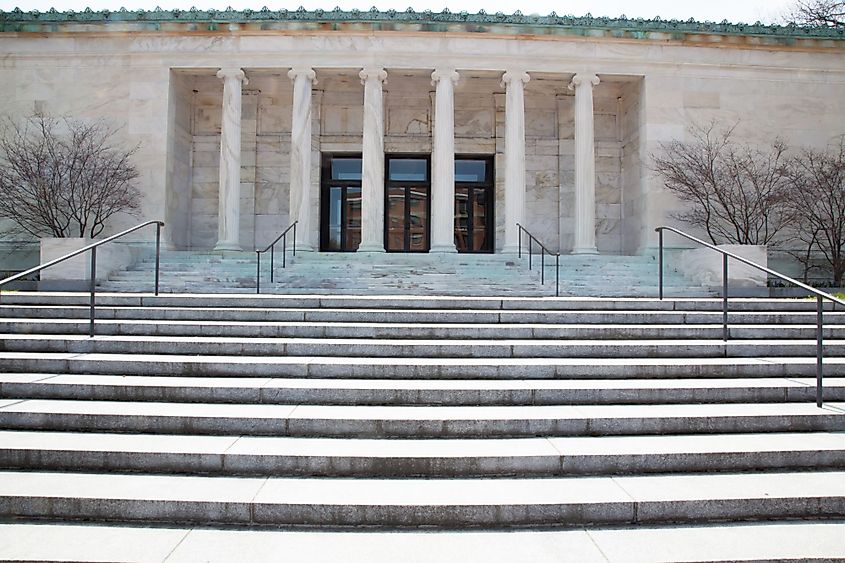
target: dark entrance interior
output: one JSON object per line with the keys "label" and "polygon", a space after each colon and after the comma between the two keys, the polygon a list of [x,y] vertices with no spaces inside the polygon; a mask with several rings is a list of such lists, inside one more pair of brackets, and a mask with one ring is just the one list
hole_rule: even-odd
{"label": "dark entrance interior", "polygon": [[455,244],[459,253],[492,253],[494,249],[493,235],[495,226],[493,210],[494,194],[493,164],[492,157],[456,157],[455,162]]}
{"label": "dark entrance interior", "polygon": [[321,179],[321,223],[320,246],[321,251],[348,252],[356,251],[361,241],[361,219],[362,207],[361,184],[361,158],[357,155],[323,155]]}
{"label": "dark entrance interior", "polygon": [[385,249],[389,252],[427,252],[430,247],[430,162],[428,156],[406,156],[386,155],[385,217]]}

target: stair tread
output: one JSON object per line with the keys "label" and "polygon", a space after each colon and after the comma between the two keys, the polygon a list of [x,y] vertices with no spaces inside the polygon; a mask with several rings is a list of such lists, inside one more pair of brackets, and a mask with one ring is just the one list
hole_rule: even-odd
{"label": "stair tread", "polygon": [[799,416],[804,417],[841,417],[845,425],[845,402],[828,402],[820,409],[811,403],[767,403],[612,405],[454,406],[406,406],[398,405],[378,406],[368,405],[224,404],[70,400],[28,399],[0,401],[0,417],[9,413],[41,413],[130,416],[269,419],[278,420],[307,419],[356,420],[408,420],[431,421],[533,420],[564,419],[573,420],[618,419],[774,416],[779,417]]}
{"label": "stair tread", "polygon": [[377,458],[435,457],[455,458],[535,456],[548,457],[695,454],[713,454],[797,451],[845,451],[845,432],[812,432],[790,433],[583,437],[491,438],[469,439],[357,439],[282,437],[130,434],[0,430],[0,450],[13,450],[119,452],[271,456],[331,456]]}
{"label": "stair tread", "polygon": [[212,502],[254,504],[377,506],[538,506],[562,504],[644,504],[658,502],[675,502],[755,499],[764,500],[824,498],[845,499],[845,472],[834,471],[687,475],[673,475],[520,479],[318,479],[273,477],[265,478],[105,474],[97,473],[57,473],[0,471],[0,496],[7,497],[144,500],[175,503]]}
{"label": "stair tread", "polygon": [[[355,390],[439,390],[450,391],[467,390],[471,391],[544,390],[572,390],[609,389],[630,390],[663,389],[702,389],[815,387],[815,379],[795,377],[787,378],[754,378],[640,379],[633,378],[623,379],[531,380],[425,379],[333,379],[281,377],[275,378],[255,378],[245,377],[235,378],[213,377],[145,376],[15,373],[0,373],[0,385],[8,383],[38,383],[44,385],[67,385],[145,387],[153,386],[174,387],[269,389],[285,388],[300,389]],[[845,377],[832,377],[825,381],[825,387],[845,387]]]}

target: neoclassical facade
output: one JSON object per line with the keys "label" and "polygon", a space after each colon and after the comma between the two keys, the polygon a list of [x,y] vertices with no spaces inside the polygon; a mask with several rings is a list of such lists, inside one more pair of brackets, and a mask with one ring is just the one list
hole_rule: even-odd
{"label": "neoclassical facade", "polygon": [[4,113],[22,117],[34,111],[115,122],[128,145],[140,144],[136,162],[142,172],[142,219],[165,219],[169,245],[178,249],[252,250],[267,243],[295,220],[299,248],[338,252],[515,252],[521,223],[549,247],[564,253],[639,254],[654,250],[654,227],[670,220],[679,205],[650,170],[649,159],[664,142],[685,138],[689,125],[714,121],[737,127],[737,135],[752,145],[780,137],[793,146],[824,147],[845,132],[845,38],[842,31],[765,26],[543,16],[396,12],[204,11],[179,12],[0,13],[0,96]]}

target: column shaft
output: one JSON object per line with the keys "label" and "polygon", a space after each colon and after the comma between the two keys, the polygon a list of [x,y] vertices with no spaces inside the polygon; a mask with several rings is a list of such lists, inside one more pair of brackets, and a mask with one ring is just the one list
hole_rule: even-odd
{"label": "column shaft", "polygon": [[363,68],[359,75],[364,86],[363,139],[362,158],[362,239],[357,251],[364,252],[384,252],[384,187],[383,90],[382,83],[386,80],[387,74],[383,69],[374,67]]}
{"label": "column shaft", "polygon": [[310,251],[314,249],[311,230],[311,209],[313,202],[313,192],[311,184],[311,162],[312,150],[311,141],[312,85],[316,83],[314,70],[308,67],[291,69],[287,76],[293,80],[293,93],[291,143],[290,192],[290,222],[297,221],[296,238],[297,250]]}
{"label": "column shaft", "polygon": [[432,83],[436,84],[432,165],[431,252],[456,252],[454,237],[454,210],[455,206],[454,181],[454,85],[460,76],[454,69],[437,69],[432,74]]}
{"label": "column shaft", "polygon": [[579,74],[574,75],[569,88],[575,90],[575,205],[573,254],[597,254],[595,223],[596,208],[595,201],[595,158],[593,96],[593,87],[599,84],[599,78],[594,74]]}
{"label": "column shaft", "polygon": [[502,82],[506,87],[505,122],[505,240],[503,253],[516,253],[519,248],[519,235],[517,223],[524,224],[525,204],[525,127],[524,104],[524,85],[530,78],[526,72],[508,71],[502,76]]}
{"label": "column shaft", "polygon": [[224,80],[219,178],[218,240],[214,248],[216,250],[241,250],[239,241],[240,213],[241,123],[242,106],[241,101],[241,87],[247,83],[244,72],[237,68],[226,68],[218,71],[217,76]]}

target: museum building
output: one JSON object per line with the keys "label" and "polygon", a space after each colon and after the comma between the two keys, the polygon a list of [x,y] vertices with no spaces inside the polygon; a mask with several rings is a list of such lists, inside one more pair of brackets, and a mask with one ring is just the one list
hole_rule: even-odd
{"label": "museum building", "polygon": [[[39,111],[82,119],[104,119],[118,126],[127,146],[136,146],[142,196],[141,219],[164,219],[168,244],[175,249],[255,250],[297,220],[297,247],[326,252],[516,252],[521,224],[551,249],[564,253],[634,255],[653,251],[656,226],[670,221],[680,206],[650,169],[649,159],[666,141],[683,140],[692,124],[722,123],[734,127],[743,142],[762,145],[779,136],[790,145],[823,148],[845,132],[845,36],[841,30],[739,24],[523,15],[376,11],[192,11],[0,12],[0,94],[4,114],[21,117]],[[124,217],[125,226],[139,219]]]}

